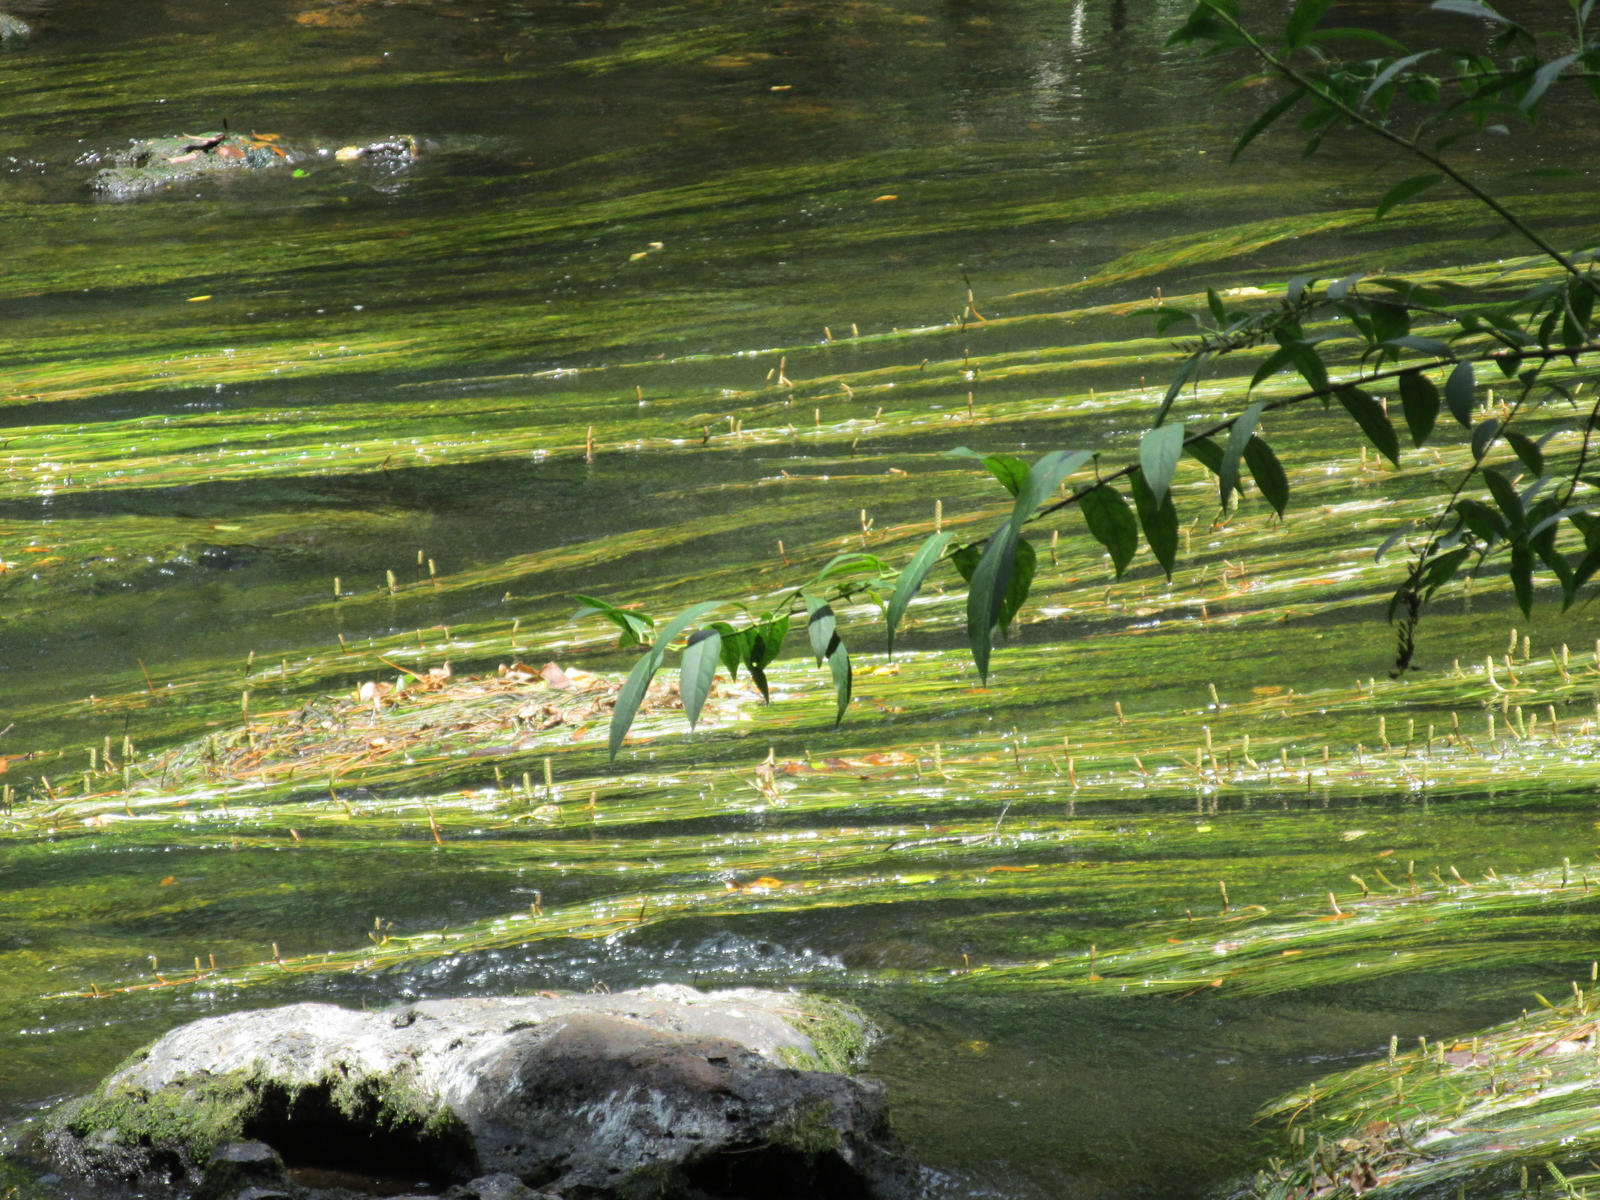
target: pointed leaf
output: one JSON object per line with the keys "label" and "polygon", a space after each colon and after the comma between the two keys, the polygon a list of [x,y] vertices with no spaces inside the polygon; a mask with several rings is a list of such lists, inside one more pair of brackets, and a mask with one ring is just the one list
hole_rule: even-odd
{"label": "pointed leaf", "polygon": [[1208,286],[1206,291],[1208,309],[1219,326],[1227,325],[1227,313],[1220,297],[1213,287]]}
{"label": "pointed leaf", "polygon": [[739,664],[748,661],[757,636],[753,626],[737,631],[728,622],[712,622],[712,627],[721,635],[720,656],[722,664],[729,673],[730,679],[737,680]]}
{"label": "pointed leaf", "polygon": [[1386,192],[1377,205],[1374,215],[1374,221],[1381,220],[1386,213],[1397,205],[1424,192],[1443,180],[1444,176],[1437,173],[1429,173],[1412,177],[1397,184]]}
{"label": "pointed leaf", "polygon": [[1453,417],[1465,428],[1471,428],[1475,386],[1473,363],[1469,360],[1463,360],[1456,365],[1447,380],[1445,390],[1445,402]]}
{"label": "pointed leaf", "polygon": [[1561,56],[1542,65],[1535,73],[1530,86],[1519,101],[1519,108],[1526,113],[1537,105],[1547,90],[1560,76],[1563,71],[1580,57],[1574,52]]}
{"label": "pointed leaf", "polygon": [[818,666],[822,665],[837,640],[836,619],[831,606],[823,602],[807,597],[808,614],[807,635]]}
{"label": "pointed leaf", "polygon": [[1299,0],[1285,23],[1285,43],[1288,48],[1295,49],[1306,45],[1311,39],[1311,34],[1330,6],[1331,0]]}
{"label": "pointed leaf", "polygon": [[1093,458],[1093,454],[1083,451],[1054,451],[1041,456],[1034,464],[1017,498],[1011,519],[1012,530],[1017,533],[1033,512],[1057,490],[1064,479]]}
{"label": "pointed leaf", "polygon": [[1130,474],[1131,488],[1140,522],[1147,542],[1169,581],[1172,577],[1178,542],[1178,529],[1177,518],[1170,491],[1158,499],[1150,489],[1139,469]]}
{"label": "pointed leaf", "polygon": [[694,729],[715,677],[716,669],[720,662],[722,637],[715,629],[702,629],[691,635],[683,652],[680,667],[680,695],[691,729]]}
{"label": "pointed leaf", "polygon": [[609,760],[614,762],[625,737],[630,728],[651,681],[661,662],[661,658],[653,653],[649,653],[637,661],[620,689],[610,721],[608,746]]}
{"label": "pointed leaf", "polygon": [[997,626],[1002,636],[1006,634],[1013,620],[1027,600],[1036,571],[1037,561],[1036,551],[1024,535],[1018,539],[1010,581],[998,613]]}
{"label": "pointed leaf", "polygon": [[1173,404],[1184,388],[1190,381],[1196,379],[1206,360],[1210,356],[1209,352],[1201,351],[1193,354],[1185,360],[1178,374],[1169,385],[1152,426],[1161,427]]}
{"label": "pointed leaf", "polygon": [[1500,426],[1498,419],[1490,418],[1479,423],[1473,430],[1470,441],[1474,460],[1481,462],[1497,438]]}
{"label": "pointed leaf", "polygon": [[968,642],[981,680],[986,683],[993,642],[993,632],[1010,585],[1019,535],[1009,521],[991,535],[971,576],[966,609]]}
{"label": "pointed leaf", "polygon": [[1500,471],[1486,468],[1482,473],[1487,487],[1504,517],[1507,528],[1514,533],[1524,530],[1526,526],[1526,515],[1522,500],[1511,483]]}
{"label": "pointed leaf", "polygon": [[836,710],[835,727],[840,724],[851,699],[852,691],[852,671],[847,652],[843,643],[835,639],[833,648],[828,655],[828,663],[834,684],[837,706]]}
{"label": "pointed leaf", "polygon": [[1121,495],[1111,485],[1100,485],[1080,494],[1080,506],[1092,536],[1110,553],[1115,575],[1119,579],[1136,552],[1138,541],[1138,525],[1133,512]]}
{"label": "pointed leaf", "polygon": [[899,575],[886,612],[887,634],[887,655],[892,658],[895,632],[908,606],[919,590],[927,575],[942,556],[952,536],[949,532],[938,532],[925,540]]}
{"label": "pointed leaf", "polygon": [[1525,435],[1507,428],[1502,434],[1521,462],[1536,479],[1544,474],[1544,455],[1538,444]]}
{"label": "pointed leaf", "polygon": [[1247,408],[1234,420],[1218,472],[1221,506],[1226,509],[1239,481],[1239,467],[1245,447],[1254,434],[1255,428],[1266,402],[1258,401]]}
{"label": "pointed leaf", "polygon": [[1184,452],[1201,463],[1214,475],[1220,475],[1224,451],[1212,438],[1203,438],[1184,445]]}
{"label": "pointed leaf", "polygon": [[1286,474],[1276,455],[1262,438],[1258,436],[1251,439],[1246,445],[1243,457],[1257,486],[1280,518],[1284,516],[1289,496],[1289,485]]}
{"label": "pointed leaf", "polygon": [[1160,426],[1145,433],[1141,439],[1139,451],[1140,464],[1145,480],[1155,499],[1159,501],[1166,495],[1183,449],[1184,425],[1179,422]]}
{"label": "pointed leaf", "polygon": [[1518,605],[1525,617],[1531,615],[1533,596],[1532,576],[1534,564],[1534,557],[1532,551],[1526,544],[1518,543],[1512,546],[1511,561],[1509,572]]}
{"label": "pointed leaf", "polygon": [[1399,443],[1395,430],[1380,406],[1371,396],[1357,388],[1346,387],[1339,390],[1338,398],[1363,431],[1374,447],[1398,467]]}
{"label": "pointed leaf", "polygon": [[948,455],[974,458],[981,462],[988,471],[1005,487],[1009,494],[1015,497],[1018,493],[1029,469],[1024,461],[1014,456],[1002,454],[981,455],[964,446],[947,451]]}
{"label": "pointed leaf", "polygon": [[1429,378],[1420,371],[1408,371],[1399,377],[1399,386],[1405,419],[1416,447],[1424,445],[1433,430],[1440,406],[1440,397],[1436,387]]}
{"label": "pointed leaf", "polygon": [[1299,87],[1283,96],[1253,120],[1236,142],[1230,154],[1230,162],[1237,160],[1240,155],[1257,137],[1298,104],[1307,94],[1305,87]]}

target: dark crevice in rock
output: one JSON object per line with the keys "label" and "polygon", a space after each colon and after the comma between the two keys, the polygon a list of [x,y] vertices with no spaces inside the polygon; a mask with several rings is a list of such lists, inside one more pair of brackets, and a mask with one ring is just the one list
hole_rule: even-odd
{"label": "dark crevice in rock", "polygon": [[244,1136],[264,1141],[279,1152],[290,1172],[336,1170],[377,1180],[406,1180],[408,1186],[426,1181],[432,1191],[473,1178],[478,1172],[470,1141],[462,1129],[396,1117],[373,1088],[359,1088],[352,1094],[336,1097],[328,1083],[294,1090],[270,1084],[261,1088],[256,1109],[245,1125]]}

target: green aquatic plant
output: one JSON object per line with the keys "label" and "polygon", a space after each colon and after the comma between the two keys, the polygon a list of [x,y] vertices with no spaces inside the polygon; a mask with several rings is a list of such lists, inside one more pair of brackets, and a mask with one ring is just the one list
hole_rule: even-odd
{"label": "green aquatic plant", "polygon": [[[1415,52],[1372,30],[1323,27],[1332,0],[1299,0],[1286,20],[1280,44],[1270,45],[1243,25],[1236,0],[1200,0],[1168,43],[1244,52],[1283,93],[1243,131],[1233,149],[1234,158],[1298,107],[1308,158],[1335,132],[1353,131],[1392,146],[1431,169],[1394,185],[1377,203],[1374,220],[1447,180],[1533,248],[1554,268],[1509,298],[1494,288],[1357,271],[1328,283],[1305,275],[1291,280],[1271,308],[1233,305],[1208,287],[1203,309],[1162,302],[1147,310],[1159,335],[1189,328],[1184,356],[1130,462],[1102,471],[1101,461],[1114,447],[1050,451],[1029,465],[1011,455],[968,452],[1005,486],[1015,500],[1008,518],[988,536],[956,546],[942,529],[927,537],[898,572],[873,555],[842,556],[774,608],[803,612],[818,665],[829,662],[841,720],[851,696],[851,668],[833,621],[833,604],[867,593],[883,610],[891,651],[898,622],[935,567],[948,559],[968,587],[965,636],[981,681],[987,681],[997,633],[1002,636],[1032,592],[1038,557],[1023,529],[1074,506],[1120,578],[1143,540],[1170,581],[1179,553],[1179,517],[1170,489],[1180,457],[1194,458],[1215,478],[1218,511],[1227,518],[1249,478],[1278,519],[1291,504],[1291,477],[1261,431],[1263,420],[1316,400],[1325,410],[1336,400],[1365,443],[1398,468],[1402,446],[1389,409],[1399,407],[1414,446],[1426,447],[1443,412],[1460,425],[1470,444],[1470,460],[1437,488],[1424,527],[1402,526],[1380,545],[1377,557],[1404,540],[1411,560],[1387,610],[1398,631],[1394,673],[1410,670],[1424,606],[1461,575],[1504,574],[1523,613],[1531,616],[1537,574],[1549,571],[1567,608],[1585,594],[1600,567],[1600,477],[1590,473],[1591,441],[1600,424],[1600,398],[1585,408],[1578,395],[1597,386],[1594,305],[1600,291],[1596,252],[1566,253],[1448,158],[1449,147],[1500,118],[1536,123],[1552,86],[1591,77],[1600,55],[1586,40],[1593,5],[1572,3],[1573,30],[1540,36],[1479,0],[1435,0],[1435,13],[1480,18],[1495,29],[1491,53],[1441,46]],[[759,625],[690,632],[683,651],[685,696],[701,693],[718,664],[757,671],[775,626],[770,612]],[[1217,416],[1217,397],[1200,393],[1204,377],[1221,359],[1269,349],[1253,367],[1234,416]],[[1511,398],[1480,414],[1478,366],[1498,371]],[[673,637],[662,636],[636,668],[630,692],[641,696]],[[633,718],[629,704],[618,703],[610,744],[614,757]],[[875,577],[818,593],[831,575],[859,567]],[[1574,453],[1547,453],[1550,441],[1565,432],[1581,439]],[[958,324],[986,324],[969,291]],[[1262,389],[1282,374],[1305,385],[1286,392]],[[1385,55],[1354,61],[1348,48],[1376,44]],[[682,634],[708,605],[697,605],[672,624]],[[1422,69],[1434,57],[1451,61],[1447,79]],[[1199,411],[1185,418],[1178,405],[1187,392]]]}

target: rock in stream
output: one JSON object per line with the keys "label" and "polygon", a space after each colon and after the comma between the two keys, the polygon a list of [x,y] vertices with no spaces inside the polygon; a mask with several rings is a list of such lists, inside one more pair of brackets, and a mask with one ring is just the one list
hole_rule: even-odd
{"label": "rock in stream", "polygon": [[913,1194],[912,1175],[890,1133],[882,1086],[847,1073],[873,1037],[870,1025],[847,1005],[794,993],[747,989],[709,993],[664,985],[620,994],[438,999],[368,1013],[311,1003],[204,1019],[172,1031],[127,1061],[90,1095],[67,1104],[47,1122],[34,1150],[60,1173],[94,1186],[168,1189],[205,1200],[347,1195],[350,1188],[383,1194],[448,1190],[458,1200],[529,1200],[541,1193],[577,1200],[760,1197],[764,1200],[887,1200]]}

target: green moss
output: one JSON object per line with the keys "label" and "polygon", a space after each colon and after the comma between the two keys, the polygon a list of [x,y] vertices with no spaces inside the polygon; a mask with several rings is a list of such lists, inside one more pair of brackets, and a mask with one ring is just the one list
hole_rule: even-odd
{"label": "green moss", "polygon": [[239,1135],[258,1104],[257,1092],[249,1075],[239,1072],[220,1075],[201,1075],[182,1080],[158,1091],[106,1085],[62,1112],[61,1127],[81,1138],[103,1129],[117,1130],[129,1143],[173,1148],[195,1163],[203,1161],[215,1147]]}
{"label": "green moss", "polygon": [[780,1048],[779,1057],[786,1065],[798,1070],[815,1070],[848,1073],[862,1064],[877,1035],[877,1030],[858,1009],[837,1000],[816,996],[805,996],[798,1014],[790,1018],[790,1023],[809,1038],[814,1052],[807,1054],[793,1048]]}
{"label": "green moss", "polygon": [[775,1147],[797,1152],[808,1161],[813,1161],[825,1155],[838,1152],[842,1139],[841,1132],[833,1122],[833,1107],[826,1099],[819,1099],[797,1109],[788,1120],[775,1127],[770,1144]]}

